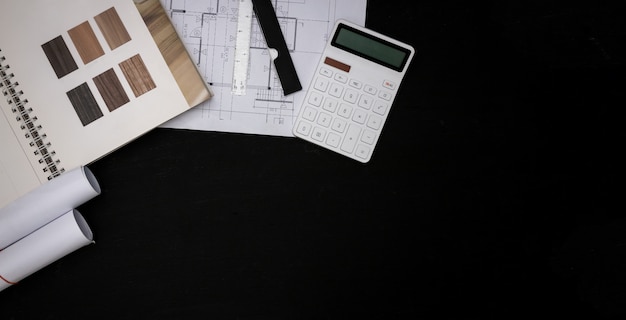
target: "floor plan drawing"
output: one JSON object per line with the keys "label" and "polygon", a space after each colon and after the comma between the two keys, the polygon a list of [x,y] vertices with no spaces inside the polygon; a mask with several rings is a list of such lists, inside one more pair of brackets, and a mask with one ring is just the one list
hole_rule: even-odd
{"label": "floor plan drawing", "polygon": [[265,42],[262,31],[255,17],[252,22],[246,95],[235,95],[231,92],[233,73],[239,0],[161,0],[162,5],[168,13],[187,50],[196,63],[200,72],[215,94],[212,99],[163,124],[162,127],[185,129],[285,136],[293,136],[292,127],[310,79],[336,20],[341,18],[365,25],[366,0],[272,0],[286,42],[295,65],[303,90],[284,96],[280,82]]}

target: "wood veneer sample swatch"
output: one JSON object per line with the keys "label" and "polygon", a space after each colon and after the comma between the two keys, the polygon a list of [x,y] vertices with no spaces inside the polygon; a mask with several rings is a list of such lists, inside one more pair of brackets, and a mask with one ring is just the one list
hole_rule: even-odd
{"label": "wood veneer sample swatch", "polygon": [[102,112],[99,107],[87,83],[84,83],[66,93],[73,106],[83,126],[85,126],[97,119],[103,116]]}
{"label": "wood veneer sample swatch", "polygon": [[93,78],[94,83],[101,95],[109,111],[112,111],[116,109],[129,102],[129,99],[115,71],[112,68]]}
{"label": "wood veneer sample swatch", "polygon": [[140,55],[137,54],[126,60],[122,61],[119,65],[126,79],[130,85],[132,90],[136,97],[138,97],[147,92],[157,87],[151,76]]}
{"label": "wood veneer sample swatch", "polygon": [[84,64],[88,64],[88,63],[105,54],[92,28],[88,21],[86,21],[67,31],[82,60]]}
{"label": "wood veneer sample swatch", "polygon": [[134,0],[135,3],[141,15],[175,79],[189,106],[192,107],[211,98],[213,94],[206,85],[205,81],[201,76],[178,35],[167,14],[158,0]]}
{"label": "wood veneer sample swatch", "polygon": [[55,38],[43,44],[42,48],[50,63],[55,73],[59,79],[72,72],[78,69],[78,67],[69,50],[63,38],[60,35]]}
{"label": "wood veneer sample swatch", "polygon": [[109,9],[94,17],[95,20],[109,46],[111,50],[113,50],[125,43],[131,40],[131,38],[123,23],[114,7]]}

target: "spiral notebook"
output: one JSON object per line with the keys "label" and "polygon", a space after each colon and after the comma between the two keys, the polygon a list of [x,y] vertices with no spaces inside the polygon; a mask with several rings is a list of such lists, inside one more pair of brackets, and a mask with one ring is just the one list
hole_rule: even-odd
{"label": "spiral notebook", "polygon": [[213,94],[199,73],[158,0],[135,1],[127,0],[55,0],[11,0],[2,2],[0,16],[0,208],[38,186],[70,170],[92,163],[168,120],[209,99]]}

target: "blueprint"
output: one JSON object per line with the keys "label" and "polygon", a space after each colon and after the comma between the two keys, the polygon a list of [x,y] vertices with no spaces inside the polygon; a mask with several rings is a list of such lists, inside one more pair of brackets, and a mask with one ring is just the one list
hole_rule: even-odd
{"label": "blueprint", "polygon": [[336,20],[342,18],[364,26],[367,0],[276,0],[272,1],[303,90],[284,96],[280,82],[267,48],[260,26],[254,16],[252,24],[247,86],[246,95],[235,95],[231,93],[239,0],[161,0],[182,40],[214,94],[210,100],[161,125],[170,128],[283,136],[293,136],[292,127],[319,59]]}

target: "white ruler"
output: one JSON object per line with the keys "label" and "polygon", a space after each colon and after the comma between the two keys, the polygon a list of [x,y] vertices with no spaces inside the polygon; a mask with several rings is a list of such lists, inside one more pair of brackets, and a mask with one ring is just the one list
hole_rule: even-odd
{"label": "white ruler", "polygon": [[253,12],[253,5],[251,0],[239,0],[238,14],[236,40],[235,55],[232,84],[232,93],[236,95],[245,95],[247,84],[250,47],[251,28]]}

